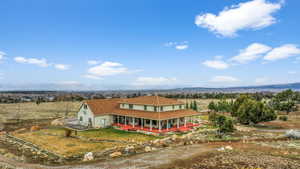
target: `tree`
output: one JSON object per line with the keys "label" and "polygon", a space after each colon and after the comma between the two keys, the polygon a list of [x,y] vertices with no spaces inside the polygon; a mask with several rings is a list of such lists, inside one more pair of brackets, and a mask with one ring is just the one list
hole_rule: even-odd
{"label": "tree", "polygon": [[291,112],[297,110],[296,102],[298,98],[298,94],[297,93],[292,91],[293,90],[288,89],[288,90],[283,91],[277,94],[276,95],[272,100],[270,104],[271,104],[274,109],[280,111],[285,111],[287,115]]}
{"label": "tree", "polygon": [[193,110],[197,111],[198,109],[197,103],[194,99],[193,104]]}
{"label": "tree", "polygon": [[226,133],[235,131],[234,130],[234,124],[232,119],[226,116],[217,114],[217,113],[214,112],[210,114],[209,118],[210,122],[211,120],[212,122],[215,127],[218,127],[218,131],[221,133]]}
{"label": "tree", "polygon": [[253,99],[245,99],[244,102],[242,102],[238,108],[237,112],[235,113],[235,117],[236,115],[238,121],[242,124],[256,124],[260,122],[271,121],[276,119],[277,117],[276,113],[275,112],[271,107],[260,101],[257,101]]}

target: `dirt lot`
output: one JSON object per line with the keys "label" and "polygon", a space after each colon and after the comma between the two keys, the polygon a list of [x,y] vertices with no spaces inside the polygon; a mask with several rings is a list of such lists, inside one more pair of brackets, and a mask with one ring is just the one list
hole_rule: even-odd
{"label": "dirt lot", "polygon": [[265,146],[257,145],[253,143],[248,144],[236,143],[227,144],[221,143],[211,144],[208,146],[215,146],[222,147],[230,145],[234,150],[218,151],[216,150],[194,155],[192,158],[180,160],[176,160],[168,164],[155,167],[157,169],[217,169],[244,169],[248,168],[273,169],[300,169],[300,149],[294,149],[276,148]]}

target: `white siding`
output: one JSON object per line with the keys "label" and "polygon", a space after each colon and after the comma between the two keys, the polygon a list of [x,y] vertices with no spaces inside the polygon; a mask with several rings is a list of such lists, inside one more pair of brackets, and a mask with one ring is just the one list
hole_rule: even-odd
{"label": "white siding", "polygon": [[[170,105],[166,106],[163,106],[163,111],[167,111],[180,110],[180,105]],[[134,103],[133,108],[133,110],[139,110],[144,111],[144,105],[135,105]],[[129,104],[120,104],[120,108],[125,109],[129,109]],[[145,111],[154,111],[154,106],[148,105],[147,106],[147,110]],[[157,106],[157,112],[160,112],[161,111],[161,107],[159,106]],[[185,105],[183,105],[185,104],[181,105],[181,109],[185,109]]]}
{"label": "white siding", "polygon": [[113,122],[113,117],[110,115],[104,115],[102,116],[96,116],[95,118],[95,122],[94,127],[98,128],[102,128],[111,126]]}
{"label": "white siding", "polygon": [[[88,106],[87,105],[87,109],[85,109],[84,103],[81,107],[81,108],[78,113],[77,117],[80,124],[86,126],[88,126],[89,122],[89,120],[90,118],[92,122],[92,126],[94,126],[94,116],[92,112]],[[82,120],[79,119],[83,118],[82,119]]]}

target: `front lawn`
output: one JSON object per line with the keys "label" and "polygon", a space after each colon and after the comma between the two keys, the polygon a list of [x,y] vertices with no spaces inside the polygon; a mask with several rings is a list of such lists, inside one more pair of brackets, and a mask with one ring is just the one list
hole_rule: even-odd
{"label": "front lawn", "polygon": [[[64,129],[58,128],[51,128],[47,129],[43,129],[38,131],[14,134],[17,137],[23,139],[39,146],[45,149],[64,156],[69,156],[73,155],[82,154],[92,151],[92,152],[99,151],[117,146],[124,146],[128,143],[125,142],[143,142],[155,139],[158,137],[138,133],[122,131],[110,128],[108,129],[98,129],[87,131],[78,132],[79,138],[69,137],[70,138],[64,137],[65,132]],[[88,139],[103,140],[109,140],[101,142],[88,141]],[[123,142],[111,142],[111,140],[120,141],[125,141]]]}

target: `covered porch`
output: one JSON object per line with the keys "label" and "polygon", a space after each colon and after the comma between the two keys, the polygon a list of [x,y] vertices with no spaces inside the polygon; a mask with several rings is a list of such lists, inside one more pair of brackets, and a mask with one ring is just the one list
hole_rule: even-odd
{"label": "covered porch", "polygon": [[188,131],[200,125],[201,124],[197,123],[193,116],[175,118],[158,120],[156,119],[150,119],[133,117],[127,116],[113,115],[113,126],[117,126],[118,127],[122,130],[128,130],[137,131],[137,130],[141,131],[157,133],[176,132],[183,132]]}

